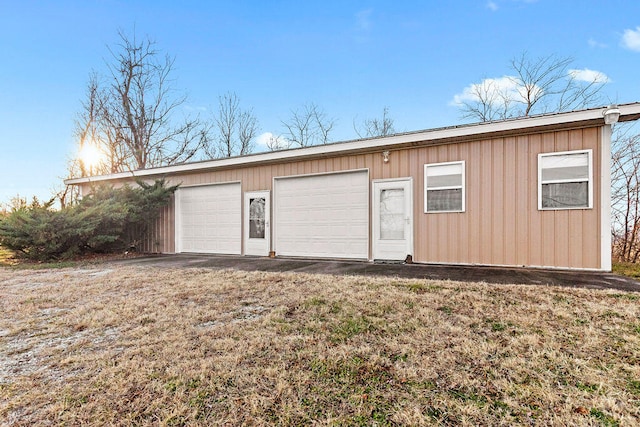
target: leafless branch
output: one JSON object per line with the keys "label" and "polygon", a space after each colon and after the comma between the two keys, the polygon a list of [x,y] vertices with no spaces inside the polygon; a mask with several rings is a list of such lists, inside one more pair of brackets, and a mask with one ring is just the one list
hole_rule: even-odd
{"label": "leafless branch", "polygon": [[579,78],[575,71],[569,68],[574,62],[573,58],[550,55],[545,57],[533,58],[526,52],[509,61],[512,74],[499,79],[484,79],[481,83],[472,85],[464,100],[460,104],[462,117],[486,121],[531,115],[541,113],[569,111],[589,107],[600,102],[600,92],[606,82],[601,80],[601,76],[595,76],[588,80],[583,77]]}
{"label": "leafless branch", "polygon": [[[195,157],[208,142],[208,127],[197,118],[177,117],[186,101],[186,96],[175,93],[174,82],[171,78],[175,60],[168,55],[161,55],[150,38],[139,42],[134,34],[131,38],[119,31],[120,42],[113,49],[108,48],[112,58],[107,62],[108,76],[102,80],[94,73],[90,78],[87,90],[87,99],[82,105],[82,111],[76,125],[79,148],[90,142],[103,153],[103,164],[93,169],[92,173],[104,173],[146,168],[183,162]],[[88,172],[83,164],[80,172],[83,176]]]}
{"label": "leafless branch", "polygon": [[357,135],[361,138],[372,137],[387,136],[396,132],[394,126],[394,119],[389,116],[389,108],[384,106],[381,118],[372,118],[364,119],[359,127],[354,120],[354,129]]}
{"label": "leafless branch", "polygon": [[249,154],[253,149],[254,139],[257,134],[259,128],[257,119],[254,115],[252,110],[243,110],[240,106],[240,99],[235,93],[229,92],[219,97],[218,113],[214,118],[214,126],[216,130],[216,146],[209,148],[208,153],[210,157],[228,157]]}
{"label": "leafless branch", "polygon": [[289,119],[281,122],[285,130],[285,138],[293,145],[303,147],[320,144],[326,144],[330,142],[329,134],[335,126],[336,120],[328,117],[325,112],[313,103],[309,103],[296,110],[292,110]]}

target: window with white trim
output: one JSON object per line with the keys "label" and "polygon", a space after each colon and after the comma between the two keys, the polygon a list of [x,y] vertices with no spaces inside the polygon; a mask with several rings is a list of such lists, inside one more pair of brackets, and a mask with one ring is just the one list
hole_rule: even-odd
{"label": "window with white trim", "polygon": [[448,212],[464,212],[465,208],[465,161],[430,164],[424,165],[425,193],[425,213]]}
{"label": "window with white trim", "polygon": [[592,150],[581,150],[552,153],[542,153],[538,155],[538,210],[580,209],[592,208],[593,183],[592,178]]}

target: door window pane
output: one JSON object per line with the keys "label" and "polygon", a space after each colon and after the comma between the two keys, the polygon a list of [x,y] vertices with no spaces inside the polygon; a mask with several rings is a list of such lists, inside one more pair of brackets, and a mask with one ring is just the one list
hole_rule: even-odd
{"label": "door window pane", "polygon": [[405,210],[404,189],[389,189],[381,190],[380,195],[380,239],[385,240],[400,240],[404,239],[405,221]]}
{"label": "door window pane", "polygon": [[249,215],[249,238],[265,238],[265,198],[250,198]]}

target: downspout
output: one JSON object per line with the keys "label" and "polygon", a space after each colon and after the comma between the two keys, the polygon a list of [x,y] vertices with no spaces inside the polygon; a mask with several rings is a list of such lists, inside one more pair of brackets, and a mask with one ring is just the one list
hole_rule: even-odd
{"label": "downspout", "polygon": [[600,203],[601,215],[600,233],[601,247],[601,256],[600,269],[606,271],[612,271],[612,256],[611,215],[611,149],[612,125],[618,122],[620,111],[615,104],[603,111],[604,121],[601,137],[600,181],[601,191]]}

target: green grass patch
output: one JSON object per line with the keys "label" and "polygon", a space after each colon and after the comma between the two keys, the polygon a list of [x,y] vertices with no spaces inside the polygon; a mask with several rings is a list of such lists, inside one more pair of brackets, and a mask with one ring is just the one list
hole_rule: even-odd
{"label": "green grass patch", "polygon": [[105,261],[122,258],[122,255],[118,253],[93,254],[76,258],[60,260],[42,261],[31,260],[18,256],[12,251],[0,246],[0,267],[9,267],[21,270],[36,270],[53,269],[74,268],[97,264]]}
{"label": "green grass patch", "polygon": [[592,393],[597,391],[598,389],[598,385],[594,384],[589,384],[578,382],[577,381],[576,386],[578,389],[583,391]]}
{"label": "green grass patch", "polygon": [[[417,293],[438,292],[445,288],[443,286],[434,284],[417,281],[412,281],[407,284],[403,283],[399,285],[401,287],[407,289],[412,292]],[[398,286],[398,284],[394,281],[394,285]]]}
{"label": "green grass patch", "polygon": [[494,332],[499,332],[504,331],[507,327],[508,326],[504,323],[496,321],[492,321],[490,322],[491,330]]}
{"label": "green grass patch", "polygon": [[482,409],[488,402],[484,396],[478,394],[473,390],[466,389],[462,388],[453,388],[448,390],[448,393],[453,397],[461,401],[465,402],[469,402],[473,403]]}
{"label": "green grass patch", "polygon": [[631,301],[639,301],[640,299],[640,295],[638,294],[627,293],[623,294],[622,293],[618,294],[612,294],[611,296],[615,298],[623,299]]}
{"label": "green grass patch", "polygon": [[640,279],[640,263],[613,263],[612,267],[612,271],[616,274],[625,276],[637,279]]}
{"label": "green grass patch", "polygon": [[609,427],[618,427],[619,423],[616,419],[600,410],[596,408],[592,408],[590,411],[590,415],[594,418],[600,421],[601,425]]}
{"label": "green grass patch", "polygon": [[353,317],[349,316],[339,320],[337,324],[331,328],[331,341],[336,342],[344,342],[357,335],[364,333],[370,332],[375,330],[375,328],[371,321],[366,316],[355,316]]}
{"label": "green grass patch", "polygon": [[444,306],[439,306],[437,310],[449,315],[451,315],[453,311],[453,310],[450,306],[446,306],[446,305]]}
{"label": "green grass patch", "polygon": [[22,269],[36,270],[37,269],[52,269],[74,267],[80,263],[76,261],[43,262],[29,262],[18,258],[13,251],[0,246],[0,267],[10,267]]}
{"label": "green grass patch", "polygon": [[305,302],[304,306],[307,307],[317,307],[322,306],[327,304],[327,300],[323,298],[319,297],[314,297]]}
{"label": "green grass patch", "polygon": [[628,389],[633,393],[639,396],[640,396],[640,380],[630,380],[629,382]]}
{"label": "green grass patch", "polygon": [[18,268],[23,269],[37,270],[44,269],[59,269],[77,267],[84,264],[76,261],[61,261],[59,262],[35,263],[26,263],[17,265]]}

